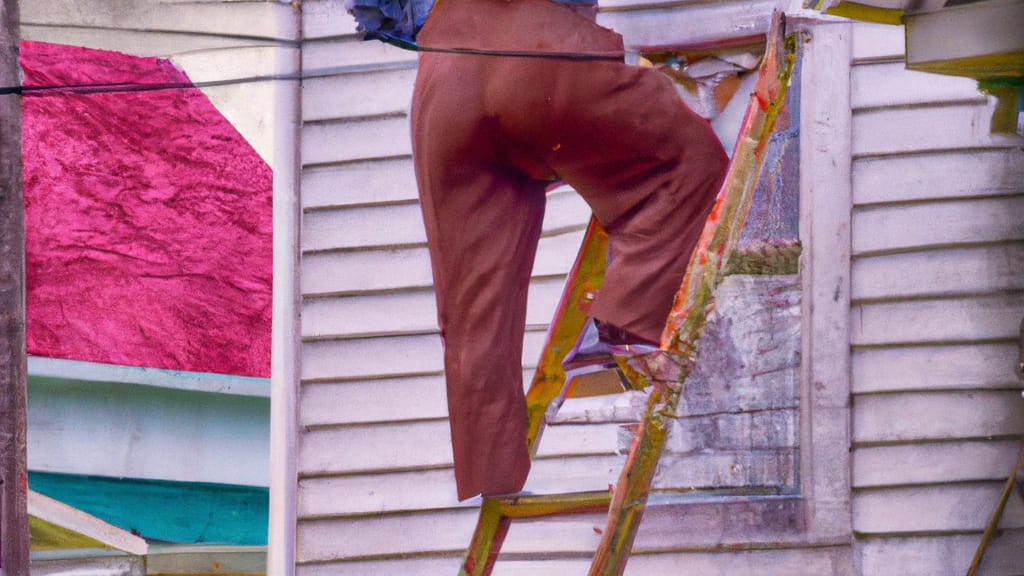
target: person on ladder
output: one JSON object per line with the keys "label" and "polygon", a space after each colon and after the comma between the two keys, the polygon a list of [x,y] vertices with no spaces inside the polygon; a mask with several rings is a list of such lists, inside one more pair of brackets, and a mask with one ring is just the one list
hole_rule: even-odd
{"label": "person on ladder", "polygon": [[[430,253],[442,340],[458,499],[514,493],[523,489],[530,468],[521,362],[528,288],[545,207],[545,191],[554,179],[569,183],[586,201],[610,237],[610,262],[587,327],[564,363],[569,372],[610,365],[613,354],[630,352],[638,346],[657,347],[674,297],[726,171],[728,158],[708,123],[684,105],[669,79],[653,69],[626,65],[622,36],[595,23],[596,4],[542,0],[439,0],[425,19],[415,3],[394,11],[395,0],[352,0],[352,11],[371,36],[406,43],[414,33],[420,56],[412,106],[413,157]],[[382,3],[398,16],[381,19]]]}

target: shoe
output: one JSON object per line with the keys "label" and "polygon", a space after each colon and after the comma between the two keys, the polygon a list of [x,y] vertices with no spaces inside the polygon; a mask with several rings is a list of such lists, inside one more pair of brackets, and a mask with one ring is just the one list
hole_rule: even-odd
{"label": "shoe", "polygon": [[598,326],[595,320],[587,319],[583,329],[573,347],[562,360],[562,367],[566,374],[566,382],[573,377],[598,371],[615,366],[615,361],[612,355],[609,345],[601,340]]}
{"label": "shoe", "polygon": [[657,350],[658,346],[613,325],[588,318],[583,329],[573,347],[561,362],[566,378],[566,383],[579,376],[611,368],[617,367],[616,357],[631,356],[648,353]]}

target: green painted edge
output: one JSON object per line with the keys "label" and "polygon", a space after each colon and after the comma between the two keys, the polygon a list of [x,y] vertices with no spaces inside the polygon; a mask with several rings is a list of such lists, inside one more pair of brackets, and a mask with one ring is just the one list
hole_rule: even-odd
{"label": "green painted edge", "polygon": [[900,9],[893,9],[881,8],[853,2],[839,2],[839,3],[824,10],[825,14],[853,19],[862,21],[892,25],[902,25],[904,22],[904,11]]}
{"label": "green painted edge", "polygon": [[99,541],[74,531],[30,515],[29,520],[31,547],[32,551],[41,551],[90,548],[109,549],[108,546]]}
{"label": "green painted edge", "polygon": [[195,544],[265,545],[267,541],[267,528],[269,509],[269,490],[264,487],[128,478],[116,478],[29,471],[29,484],[32,489],[151,541]]}

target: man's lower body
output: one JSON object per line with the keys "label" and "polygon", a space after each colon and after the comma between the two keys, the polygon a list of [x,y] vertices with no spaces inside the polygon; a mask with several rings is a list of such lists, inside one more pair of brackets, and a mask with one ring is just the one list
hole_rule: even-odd
{"label": "man's lower body", "polygon": [[552,179],[562,179],[581,193],[609,234],[612,260],[590,315],[603,323],[656,344],[727,165],[726,155],[707,123],[683,105],[668,79],[656,71],[601,58],[573,58],[567,53],[596,55],[622,53],[621,38],[566,7],[543,0],[441,0],[417,39],[421,46],[458,48],[505,53],[509,51],[558,53],[557,57],[482,54],[422,53],[413,102],[412,121],[414,159],[432,263],[444,355],[458,497],[516,492],[522,488],[531,464],[526,444],[526,419],[521,363],[527,293],[544,212],[545,189]]}

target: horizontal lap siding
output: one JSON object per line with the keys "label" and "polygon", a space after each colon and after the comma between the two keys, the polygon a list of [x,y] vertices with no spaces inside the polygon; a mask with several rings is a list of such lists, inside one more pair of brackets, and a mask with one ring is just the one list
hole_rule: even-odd
{"label": "horizontal lap siding", "polygon": [[[670,574],[678,576],[730,576],[738,574],[755,574],[759,576],[792,576],[798,574],[824,575],[837,573],[836,567],[843,565],[833,549],[815,550],[763,550],[715,553],[699,552],[664,554],[633,554],[626,568],[625,576],[639,576],[657,574]],[[299,567],[298,576],[363,576],[369,574],[377,576],[433,576],[457,573],[461,558],[459,554],[437,557],[398,558],[383,560],[367,560],[343,564],[329,563]],[[514,559],[497,561],[492,574],[496,576],[586,576],[590,566],[590,558],[550,558],[539,560]]]}
{"label": "horizontal lap siding", "polygon": [[21,3],[21,38],[125,52],[136,55],[169,56],[189,52],[264,45],[295,47],[294,7],[285,2],[249,1],[226,2],[214,0],[202,0],[187,2],[163,2],[156,0],[112,3],[107,0],[29,0]]}
{"label": "horizontal lap siding", "polygon": [[[304,1],[303,85],[301,282],[303,351],[300,402],[298,574],[453,574],[476,519],[476,508],[455,501],[442,358],[430,266],[411,156],[408,112],[415,76],[416,54],[376,42],[360,42],[341,0]],[[523,361],[526,377],[536,363],[567,272],[582,238],[590,210],[574,192],[564,187],[550,193],[530,293]],[[539,492],[603,489],[616,478],[624,457],[619,452],[619,425],[561,424],[548,426],[527,488]],[[520,550],[544,548],[544,539],[532,538],[513,546]]]}
{"label": "horizontal lap siding", "polygon": [[[908,72],[900,60],[902,29],[859,24],[854,41],[856,64],[852,73],[853,137],[852,303],[851,318],[853,417],[853,520],[863,574],[964,574],[1017,452],[1024,427],[1024,405],[1013,369],[1017,332],[1024,313],[1024,158],[1020,137],[988,133],[994,103],[980,94],[972,80]],[[992,574],[1024,574],[1020,551],[1024,536],[1024,503],[1011,498],[1000,526],[1006,530],[991,546],[983,568]]]}

